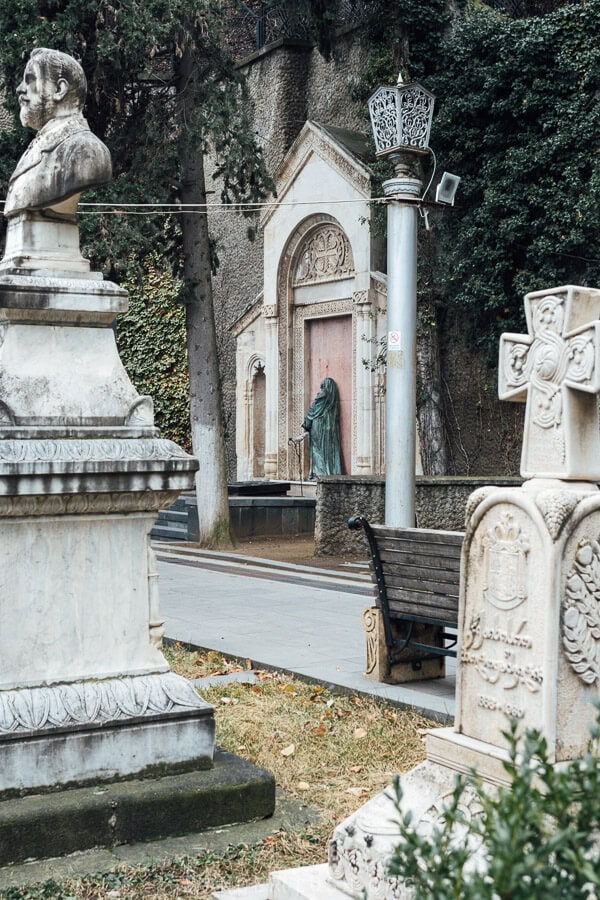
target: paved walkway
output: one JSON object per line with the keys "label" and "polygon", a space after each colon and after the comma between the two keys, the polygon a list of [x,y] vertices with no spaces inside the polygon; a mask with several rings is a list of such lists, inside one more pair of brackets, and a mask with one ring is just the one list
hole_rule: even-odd
{"label": "paved walkway", "polygon": [[364,675],[365,652],[361,615],[373,594],[368,573],[354,570],[341,572],[184,548],[171,544],[156,544],[159,561],[161,609],[166,619],[166,637],[251,661],[254,667],[273,667],[338,688],[385,698],[400,705],[414,707],[445,722],[454,717],[455,662],[447,660],[447,678],[401,685],[386,685],[367,679]]}

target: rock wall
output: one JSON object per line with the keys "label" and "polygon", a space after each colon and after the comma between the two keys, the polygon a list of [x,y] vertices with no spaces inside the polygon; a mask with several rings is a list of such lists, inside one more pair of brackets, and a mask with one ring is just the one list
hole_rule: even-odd
{"label": "rock wall", "polygon": [[[372,522],[382,522],[384,518],[384,503],[385,479],[381,477],[364,477],[330,476],[318,479],[315,527],[315,552],[316,556],[341,555],[364,555],[366,551],[363,532],[350,531],[347,526],[348,517],[359,513]],[[479,487],[490,484],[490,480],[486,478],[464,478],[460,477],[438,478],[416,477],[416,513],[418,527],[463,532],[466,502],[471,493]],[[492,480],[494,484],[500,486],[517,486],[521,484],[521,478],[503,477]]]}

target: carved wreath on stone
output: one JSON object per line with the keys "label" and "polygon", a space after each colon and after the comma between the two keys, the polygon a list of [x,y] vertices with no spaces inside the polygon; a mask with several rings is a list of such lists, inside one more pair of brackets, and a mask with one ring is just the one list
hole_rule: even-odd
{"label": "carved wreath on stone", "polygon": [[600,684],[600,544],[593,540],[584,540],[578,546],[572,571],[567,578],[563,617],[563,644],[566,655],[573,669],[586,685]]}

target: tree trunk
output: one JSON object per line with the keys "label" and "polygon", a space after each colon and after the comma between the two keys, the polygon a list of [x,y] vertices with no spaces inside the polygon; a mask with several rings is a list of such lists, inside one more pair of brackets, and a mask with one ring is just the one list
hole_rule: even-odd
{"label": "tree trunk", "polygon": [[419,304],[417,335],[417,413],[423,474],[431,476],[448,474],[447,442],[443,416],[440,357],[434,302],[421,300]]}
{"label": "tree trunk", "polygon": [[[212,289],[210,248],[207,215],[205,211],[184,213],[181,217],[184,261],[183,269],[186,288],[186,315],[192,448],[200,463],[196,481],[200,544],[207,547],[231,546],[232,538],[230,525],[220,382]],[[180,118],[179,159],[181,167],[181,200],[183,204],[206,204],[206,195],[202,141],[190,125],[194,120],[194,103],[199,101],[194,88],[197,69],[193,51],[188,44],[178,62],[178,98],[180,102]]]}

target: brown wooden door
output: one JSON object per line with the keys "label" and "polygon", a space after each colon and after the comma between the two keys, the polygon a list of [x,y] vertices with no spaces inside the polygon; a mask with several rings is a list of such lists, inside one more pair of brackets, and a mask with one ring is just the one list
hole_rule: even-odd
{"label": "brown wooden door", "polygon": [[305,356],[307,376],[305,383],[305,412],[315,397],[324,378],[329,376],[337,383],[340,399],[340,426],[342,469],[344,474],[351,474],[352,387],[352,315],[345,315],[325,318],[307,320],[307,330],[305,348]]}

